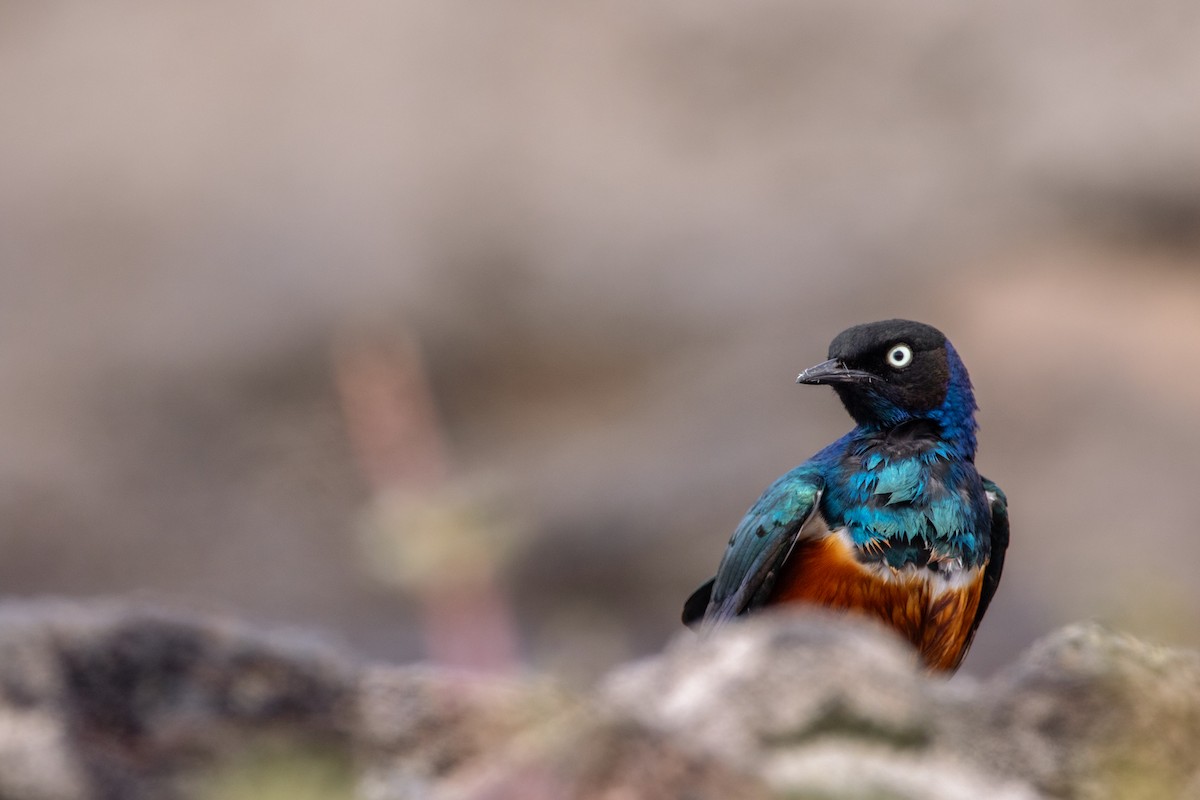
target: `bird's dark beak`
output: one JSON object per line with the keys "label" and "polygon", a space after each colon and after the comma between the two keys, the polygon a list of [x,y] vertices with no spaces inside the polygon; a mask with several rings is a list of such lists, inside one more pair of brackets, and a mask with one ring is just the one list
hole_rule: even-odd
{"label": "bird's dark beak", "polygon": [[802,371],[796,379],[796,383],[817,385],[840,383],[857,383],[868,382],[879,378],[869,372],[849,368],[845,363],[838,359],[830,359]]}

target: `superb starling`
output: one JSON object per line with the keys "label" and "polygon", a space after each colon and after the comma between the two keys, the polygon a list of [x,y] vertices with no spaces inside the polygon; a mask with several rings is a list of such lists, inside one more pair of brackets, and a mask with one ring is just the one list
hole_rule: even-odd
{"label": "superb starling", "polygon": [[827,360],[800,373],[797,383],[831,385],[857,424],[851,431],[773,483],[750,509],[733,534],[715,576],[687,599],[682,616],[687,625],[708,628],[760,607],[781,603],[808,603],[877,616],[911,641],[931,669],[954,670],[963,659],[999,583],[1009,535],[1006,497],[999,488],[976,471],[976,405],[967,370],[950,342],[935,327],[906,320],[890,320],[849,327],[831,342]]}

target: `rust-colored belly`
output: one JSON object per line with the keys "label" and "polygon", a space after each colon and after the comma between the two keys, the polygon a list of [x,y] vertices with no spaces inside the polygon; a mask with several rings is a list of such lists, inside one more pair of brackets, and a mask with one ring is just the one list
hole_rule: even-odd
{"label": "rust-colored belly", "polygon": [[980,597],[983,570],[961,588],[944,588],[920,573],[908,578],[901,573],[886,579],[871,572],[857,561],[849,544],[839,536],[828,536],[820,540],[800,541],[780,572],[770,603],[809,602],[836,609],[860,611],[880,618],[911,641],[930,668],[944,670],[955,669],[966,653]]}

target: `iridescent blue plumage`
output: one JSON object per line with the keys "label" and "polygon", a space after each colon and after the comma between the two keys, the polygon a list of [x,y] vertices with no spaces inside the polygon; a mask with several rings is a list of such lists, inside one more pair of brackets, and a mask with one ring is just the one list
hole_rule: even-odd
{"label": "iridescent blue plumage", "polygon": [[[780,575],[804,575],[805,581],[823,580],[795,563],[815,543],[842,543],[851,564],[859,564],[863,580],[895,585],[908,581],[935,598],[948,591],[972,587],[959,643],[939,643],[936,659],[923,650],[931,664],[953,667],[961,658],[999,580],[1007,538],[1007,515],[1003,493],[975,471],[976,405],[967,371],[956,351],[939,331],[919,323],[892,320],[852,328],[839,335],[830,346],[830,360],[801,374],[800,383],[831,383],[858,424],[851,431],[772,484],[752,507],[736,529],[714,580],[696,592],[685,607],[684,622],[704,621],[710,626],[783,597],[815,597],[832,606],[843,602],[828,599],[844,589],[819,591],[807,586],[776,587]],[[874,608],[887,619],[887,608]],[[870,587],[853,591],[870,595]]]}

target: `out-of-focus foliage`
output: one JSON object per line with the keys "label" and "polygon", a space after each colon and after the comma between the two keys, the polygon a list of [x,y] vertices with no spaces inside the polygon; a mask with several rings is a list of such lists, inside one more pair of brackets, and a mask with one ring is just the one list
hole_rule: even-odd
{"label": "out-of-focus foliage", "polygon": [[355,797],[355,781],[349,757],[343,752],[319,752],[308,749],[274,748],[248,753],[225,764],[218,770],[203,777],[195,795],[200,800],[349,800]]}

